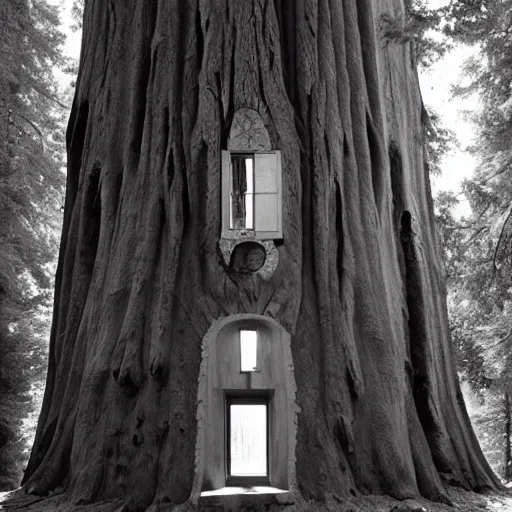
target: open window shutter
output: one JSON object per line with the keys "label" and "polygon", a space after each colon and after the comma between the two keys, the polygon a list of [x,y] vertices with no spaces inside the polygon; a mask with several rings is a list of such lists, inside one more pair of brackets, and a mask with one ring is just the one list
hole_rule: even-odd
{"label": "open window shutter", "polygon": [[254,189],[255,197],[254,215],[255,223],[255,230],[258,238],[278,238],[282,237],[282,212],[281,169],[280,152],[275,152],[271,153],[255,153],[254,158],[254,175],[255,185]]}

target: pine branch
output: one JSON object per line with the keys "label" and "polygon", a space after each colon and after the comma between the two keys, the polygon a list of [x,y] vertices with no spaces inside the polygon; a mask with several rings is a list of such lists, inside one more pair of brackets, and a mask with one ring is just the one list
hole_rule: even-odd
{"label": "pine branch", "polygon": [[44,97],[55,103],[62,108],[67,110],[69,107],[62,103],[54,96],[46,92],[40,88],[38,87],[33,87],[35,91]]}
{"label": "pine branch", "polygon": [[506,218],[501,228],[499,237],[494,251],[493,258],[493,269],[494,275],[498,271],[497,260],[498,253],[505,236],[505,232],[509,222],[512,217],[512,205]]}
{"label": "pine branch", "polygon": [[30,120],[22,114],[19,112],[16,114],[20,117],[32,127],[36,132],[39,135],[43,151],[45,151],[46,147],[45,145],[44,136],[40,129]]}

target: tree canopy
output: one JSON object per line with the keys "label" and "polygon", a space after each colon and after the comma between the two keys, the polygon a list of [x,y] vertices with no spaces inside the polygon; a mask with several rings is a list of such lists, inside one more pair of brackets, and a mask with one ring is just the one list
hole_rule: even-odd
{"label": "tree canopy", "polygon": [[0,225],[0,355],[0,488],[6,489],[18,485],[22,469],[26,460],[23,420],[33,406],[31,397],[35,383],[43,379],[46,362],[46,341],[52,292],[53,277],[63,193],[63,175],[60,168],[63,161],[63,139],[62,132],[65,113],[59,97],[53,69],[63,63],[60,48],[63,41],[57,9],[43,0],[0,1],[0,210],[2,214]]}

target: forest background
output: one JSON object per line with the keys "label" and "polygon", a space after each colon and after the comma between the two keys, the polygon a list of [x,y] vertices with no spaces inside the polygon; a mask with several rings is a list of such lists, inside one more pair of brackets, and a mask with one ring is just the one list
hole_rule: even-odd
{"label": "forest background", "polygon": [[[462,147],[453,128],[429,104],[424,104],[428,125],[425,149],[433,179],[461,171],[446,166],[454,152],[469,154],[477,162],[474,174],[462,181],[458,192],[442,191],[442,179],[435,199],[440,243],[444,251],[452,342],[470,416],[486,458],[505,483],[512,480],[512,148],[508,142],[512,134],[512,0],[407,0],[407,16],[398,19],[390,13],[379,20],[381,45],[414,43],[416,50],[419,73],[424,75],[455,48],[470,47],[472,56],[465,61],[458,84],[450,92],[452,98],[477,98],[479,107],[466,115],[474,130],[473,142]],[[65,10],[58,2],[47,0],[0,0],[0,491],[18,487],[32,443],[44,389],[52,309],[52,297],[61,226],[65,179],[65,130],[73,95],[83,0],[78,0]]]}

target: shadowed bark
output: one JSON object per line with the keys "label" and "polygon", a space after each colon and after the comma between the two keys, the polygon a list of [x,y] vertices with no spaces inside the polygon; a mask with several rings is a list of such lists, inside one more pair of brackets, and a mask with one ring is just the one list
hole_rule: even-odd
{"label": "shadowed bark", "polygon": [[[453,366],[446,312],[443,270],[435,232],[428,174],[423,163],[421,100],[410,46],[380,44],[377,27],[381,11],[402,12],[399,0],[244,0],[86,1],[82,52],[77,89],[68,130],[68,178],[64,226],[58,270],[47,387],[33,451],[24,479],[25,489],[38,495],[64,485],[81,502],[121,497],[132,511],[160,503],[184,503],[189,497],[194,476],[197,382],[201,359],[201,340],[213,321],[222,316],[249,312],[273,317],[291,334],[299,414],[296,455],[296,475],[300,494],[307,499],[355,493],[389,494],[400,499],[419,495],[446,502],[444,482],[478,490],[499,486],[482,455],[469,423]],[[279,265],[271,279],[227,273],[219,255],[221,152],[225,147],[234,113],[242,107],[258,111],[283,162],[283,242],[278,244]]]}

